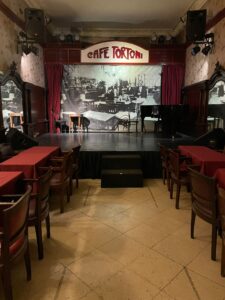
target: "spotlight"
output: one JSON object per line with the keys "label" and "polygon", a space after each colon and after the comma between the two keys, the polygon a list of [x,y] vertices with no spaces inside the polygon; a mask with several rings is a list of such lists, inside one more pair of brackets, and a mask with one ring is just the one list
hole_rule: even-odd
{"label": "spotlight", "polygon": [[206,57],[208,54],[211,50],[212,49],[210,45],[206,45],[202,50],[202,52]]}
{"label": "spotlight", "polygon": [[193,57],[194,56],[199,52],[200,52],[201,49],[200,46],[196,45],[193,49],[192,47],[191,53]]}
{"label": "spotlight", "polygon": [[31,50],[29,46],[25,44],[22,44],[22,48],[21,46],[22,52],[26,55],[27,55],[31,53]]}
{"label": "spotlight", "polygon": [[32,45],[30,47],[30,51],[37,56],[38,54],[38,48]]}

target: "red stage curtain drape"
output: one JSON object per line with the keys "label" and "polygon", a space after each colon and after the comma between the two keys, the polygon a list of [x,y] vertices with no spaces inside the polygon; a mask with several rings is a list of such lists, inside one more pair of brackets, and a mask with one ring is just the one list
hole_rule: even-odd
{"label": "red stage curtain drape", "polygon": [[61,91],[61,87],[63,72],[63,65],[55,64],[57,65],[46,65],[47,82],[48,88],[48,107],[49,125],[49,129],[50,133],[54,132],[55,128],[55,120],[58,120],[60,115],[60,109]]}
{"label": "red stage curtain drape", "polygon": [[181,102],[181,90],[183,86],[184,80],[184,66],[180,65],[163,65],[162,70],[162,104],[165,105],[173,105],[180,104]]}

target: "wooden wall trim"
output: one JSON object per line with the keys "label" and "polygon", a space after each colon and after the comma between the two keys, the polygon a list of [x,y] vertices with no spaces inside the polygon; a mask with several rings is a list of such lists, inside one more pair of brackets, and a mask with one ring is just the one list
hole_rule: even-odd
{"label": "wooden wall trim", "polygon": [[1,10],[3,14],[9,18],[9,19],[23,30],[25,30],[25,22],[21,19],[7,6],[1,1],[0,2],[0,12]]}
{"label": "wooden wall trim", "polygon": [[223,9],[219,12],[210,20],[209,21],[206,26],[206,30],[208,31],[209,30],[222,20],[224,17],[225,19],[225,8]]}

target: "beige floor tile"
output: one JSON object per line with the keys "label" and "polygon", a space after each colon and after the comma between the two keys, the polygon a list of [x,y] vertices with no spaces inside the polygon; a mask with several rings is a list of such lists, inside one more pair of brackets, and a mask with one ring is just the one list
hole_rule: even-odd
{"label": "beige floor tile", "polygon": [[86,295],[87,296],[80,298],[83,300],[104,300],[98,296],[95,292],[90,292],[90,293]]}
{"label": "beige floor tile", "polygon": [[172,208],[170,208],[163,211],[161,217],[168,217],[172,218],[177,221],[179,221],[183,223],[187,223],[189,224],[191,220],[191,212],[190,208],[182,208],[178,209]]}
{"label": "beige floor tile", "polygon": [[181,226],[183,226],[183,223],[179,221],[164,215],[161,218],[161,214],[157,214],[157,215],[150,218],[144,221],[144,222],[152,228],[159,228],[163,233],[168,234],[168,235],[173,233],[180,229]]}
{"label": "beige floor tile", "polygon": [[144,254],[149,250],[145,247],[124,235],[123,235],[116,238],[114,239],[98,249],[115,260],[116,260],[125,265],[129,264],[131,262],[136,258]]}
{"label": "beige floor tile", "polygon": [[147,201],[143,202],[138,205],[136,205],[129,209],[123,213],[135,219],[142,221],[149,219],[154,216],[160,213],[162,210],[156,207],[156,204],[152,201]]}
{"label": "beige floor tile", "polygon": [[132,229],[125,233],[125,235],[131,238],[145,246],[150,248],[152,247],[160,241],[164,239],[167,235],[166,233],[162,232],[158,229],[150,227],[149,225],[142,224]]}
{"label": "beige floor tile", "polygon": [[211,245],[207,246],[187,267],[188,270],[191,270],[209,279],[214,282],[219,284],[225,287],[225,279],[220,275],[221,253],[221,241],[218,241],[217,246],[217,261],[212,261],[211,258]]}
{"label": "beige floor tile", "polygon": [[54,236],[54,233],[51,238],[52,239],[47,239],[43,241],[44,243],[45,252],[46,252],[56,258],[61,264],[66,265],[70,264],[81,257],[93,251],[93,247],[91,247],[87,241],[83,239],[79,236],[75,234],[74,234],[70,236],[68,235],[64,235],[66,236],[65,240],[62,240],[62,237]]}
{"label": "beige floor tile", "polygon": [[209,243],[201,241],[197,241],[190,239],[186,239],[172,235],[166,238],[153,247],[153,249],[165,256],[180,264],[184,266],[186,265],[194,259],[208,244]]}
{"label": "beige floor tile", "polygon": [[25,300],[32,299],[36,300],[40,299],[49,300],[47,299],[53,300],[54,298],[63,273],[63,267],[56,273],[53,264],[49,262],[50,258],[48,258],[48,262],[43,260],[43,261],[32,262],[32,280],[28,282],[26,281],[25,270],[23,263],[15,267],[17,268],[12,273],[12,282],[14,298],[17,300]]}
{"label": "beige floor tile", "polygon": [[81,215],[83,216],[76,217],[72,220],[70,222],[66,228],[74,233],[78,233],[84,230],[88,230],[100,225],[100,223],[98,220],[91,217],[87,216],[83,214]]}
{"label": "beige floor tile", "polygon": [[109,206],[108,206],[101,204],[95,205],[97,204],[91,204],[93,205],[86,206],[81,209],[82,212],[86,215],[90,217],[96,218],[102,220],[107,219],[114,216],[116,212]]}
{"label": "beige floor tile", "polygon": [[86,240],[88,246],[93,247],[97,248],[103,245],[113,239],[121,235],[121,233],[113,228],[101,223],[97,224],[99,225],[93,226],[93,228],[88,228],[81,231],[77,236],[85,240]]}
{"label": "beige floor tile", "polygon": [[[210,243],[211,241],[211,226],[209,223],[201,221],[201,219],[200,218],[196,218],[196,221],[194,233],[195,239],[192,240],[199,241],[204,241]],[[190,224],[184,224],[173,233],[174,236],[183,238],[188,240],[192,237],[190,237],[190,232],[191,228]]]}
{"label": "beige floor tile", "polygon": [[156,300],[174,300],[174,298],[169,296],[169,295],[163,292],[160,292],[160,293],[156,295],[153,299]]}
{"label": "beige floor tile", "polygon": [[71,300],[80,299],[80,298],[85,296],[86,295],[90,292],[90,288],[86,285],[73,274],[70,270],[66,270],[61,281],[56,294],[55,299],[56,300],[63,300],[61,299]]}
{"label": "beige floor tile", "polygon": [[166,285],[182,270],[182,266],[161,255],[161,254],[156,253],[155,251],[149,250],[148,255],[139,257],[132,263],[127,267],[141,276],[144,278],[161,289]]}
{"label": "beige floor tile", "polygon": [[95,292],[100,295],[100,299],[109,300],[116,300],[114,299],[123,300],[149,300],[153,298],[153,296],[157,294],[159,290],[156,287],[132,272],[127,270],[122,270],[124,271],[119,272],[108,280],[105,284],[95,289]]}
{"label": "beige floor tile", "polygon": [[112,218],[106,219],[105,218],[104,223],[113,228],[119,231],[119,232],[124,233],[131,229],[136,227],[137,226],[141,223],[141,221],[129,215],[122,213],[118,213],[120,214],[115,214]]}
{"label": "beige floor tile", "polygon": [[104,282],[120,270],[121,270],[123,266],[119,263],[114,260],[113,260],[106,255],[101,252],[96,250],[97,251],[94,251],[90,254],[84,257],[68,266],[69,269],[76,275],[85,283],[89,286],[94,287],[104,283]]}
{"label": "beige floor tile", "polygon": [[178,300],[197,300],[201,299],[208,300],[223,300],[225,296],[225,288],[209,280],[208,279],[188,270],[183,270],[164,290],[166,293]]}

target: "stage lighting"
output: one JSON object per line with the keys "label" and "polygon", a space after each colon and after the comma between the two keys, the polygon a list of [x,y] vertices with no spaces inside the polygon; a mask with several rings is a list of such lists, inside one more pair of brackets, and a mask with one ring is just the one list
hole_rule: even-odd
{"label": "stage lighting", "polygon": [[30,47],[26,44],[22,44],[21,49],[24,54],[27,55],[31,53],[31,51]]}
{"label": "stage lighting", "polygon": [[192,56],[194,56],[198,53],[199,53],[201,49],[200,46],[196,45],[196,46],[192,48],[191,52]]}
{"label": "stage lighting", "polygon": [[206,45],[202,50],[202,52],[206,57],[208,55],[211,50],[212,49],[210,45]]}

